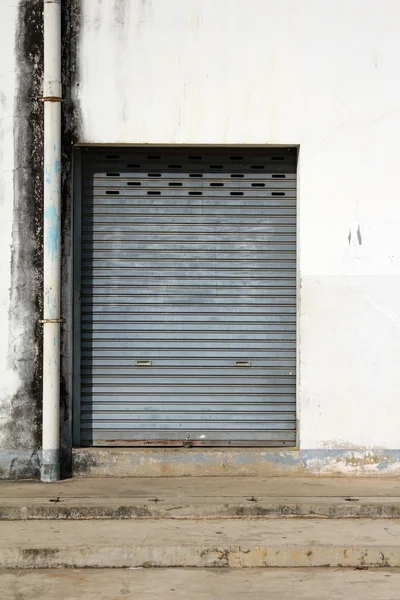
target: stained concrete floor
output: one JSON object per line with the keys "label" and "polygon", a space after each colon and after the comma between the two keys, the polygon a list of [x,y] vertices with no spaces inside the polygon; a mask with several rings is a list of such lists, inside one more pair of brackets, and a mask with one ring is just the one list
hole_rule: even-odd
{"label": "stained concrete floor", "polygon": [[2,600],[187,600],[375,600],[400,600],[400,569],[359,570],[345,569],[309,569],[243,569],[239,570],[219,569],[111,569],[7,571],[0,571],[0,587]]}
{"label": "stained concrete floor", "polygon": [[225,497],[241,497],[250,495],[262,497],[342,497],[346,496],[367,497],[400,497],[400,485],[399,478],[366,477],[284,477],[122,477],[74,478],[49,484],[31,480],[0,480],[0,498],[3,502],[8,498],[26,498],[46,499],[54,497],[98,499],[109,498],[149,498],[157,495],[161,498],[182,496],[202,499],[207,498],[218,500]]}

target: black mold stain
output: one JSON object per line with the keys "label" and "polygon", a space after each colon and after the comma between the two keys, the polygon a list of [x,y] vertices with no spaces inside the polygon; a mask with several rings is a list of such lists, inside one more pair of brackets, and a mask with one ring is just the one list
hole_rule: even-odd
{"label": "black mold stain", "polygon": [[62,286],[61,313],[64,320],[61,333],[61,373],[60,390],[61,412],[61,474],[63,478],[71,476],[72,468],[72,457],[71,453],[72,441],[72,349],[71,344],[72,306],[71,302],[72,294],[72,217],[73,195],[73,156],[74,144],[80,140],[81,122],[80,110],[75,98],[75,92],[79,86],[79,77],[77,59],[81,12],[81,0],[63,0],[62,7],[62,74],[63,96],[62,125],[62,214],[61,245],[62,256],[61,273]]}
{"label": "black mold stain", "polygon": [[31,561],[31,560],[35,561],[41,559],[51,559],[55,557],[59,554],[60,550],[57,548],[22,548],[21,551],[22,559],[25,560]]}
{"label": "black mold stain", "polygon": [[[42,326],[37,324],[43,313],[43,105],[41,101],[43,85],[43,0],[21,0],[18,9],[18,25],[16,35],[16,53],[18,80],[14,134],[15,171],[12,246],[9,333],[10,363],[22,383],[14,397],[5,401],[6,409],[3,417],[4,447],[11,450],[31,450],[32,456],[25,468],[13,460],[8,477],[39,477],[39,463],[37,451],[41,446],[42,400]],[[71,471],[71,428],[70,349],[69,334],[71,315],[69,300],[71,293],[71,260],[72,161],[73,145],[79,138],[79,111],[73,100],[73,86],[78,84],[76,66],[76,51],[80,19],[80,0],[62,0],[62,76],[64,102],[62,108],[62,315],[65,321],[61,337],[61,466],[64,477]]]}
{"label": "black mold stain", "polygon": [[98,465],[98,461],[89,453],[76,452],[74,456],[73,463],[73,470],[75,476],[80,476],[91,475],[92,469]]}
{"label": "black mold stain", "polygon": [[22,459],[17,456],[11,461],[9,472],[7,475],[7,479],[24,479],[36,477],[39,477],[40,469],[40,460],[38,452],[32,452],[31,456],[27,459]]}
{"label": "black mold stain", "polygon": [[[18,9],[18,22],[15,47],[18,77],[18,86],[16,93],[14,128],[14,152],[15,156],[14,191],[9,328],[9,342],[10,364],[21,383],[18,391],[10,400],[4,416],[4,447],[10,450],[37,450],[41,443],[41,420],[42,372],[41,368],[42,338],[41,328],[37,323],[42,311],[42,217],[43,195],[43,106],[40,100],[42,93],[43,59],[43,0],[20,1]],[[33,460],[23,474],[30,477],[38,475],[37,461]],[[10,477],[16,471],[11,464]]]}

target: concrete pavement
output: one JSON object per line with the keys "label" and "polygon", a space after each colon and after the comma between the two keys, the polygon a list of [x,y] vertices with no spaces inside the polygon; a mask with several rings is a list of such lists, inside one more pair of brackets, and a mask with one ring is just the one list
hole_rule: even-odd
{"label": "concrete pavement", "polygon": [[0,522],[0,568],[61,568],[178,567],[216,568],[223,567],[245,568],[260,567],[400,567],[400,520],[364,519],[275,519],[173,520],[167,519],[151,520],[31,521]]}
{"label": "concrete pavement", "polygon": [[0,571],[0,587],[3,600],[161,600],[259,600],[399,600],[400,571],[396,569],[362,570],[339,569],[335,570],[321,569],[261,569],[235,570],[223,569],[203,570],[199,569],[115,570],[60,570],[39,571]]}
{"label": "concrete pavement", "polygon": [[398,479],[297,477],[244,478],[240,477],[219,478],[213,477],[155,477],[149,478],[76,478],[48,485],[35,481],[0,481],[0,520],[21,519],[166,518],[219,518],[280,517],[284,516],[346,518],[356,517],[381,518],[400,518],[400,483]]}

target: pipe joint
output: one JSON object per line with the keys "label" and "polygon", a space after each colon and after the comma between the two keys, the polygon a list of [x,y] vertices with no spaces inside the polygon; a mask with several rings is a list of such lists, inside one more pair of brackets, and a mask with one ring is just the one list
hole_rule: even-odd
{"label": "pipe joint", "polygon": [[64,321],[65,320],[61,318],[59,319],[42,319],[38,320],[38,323],[41,324],[62,324]]}
{"label": "pipe joint", "polygon": [[55,96],[46,96],[39,99],[42,102],[63,102],[63,98]]}

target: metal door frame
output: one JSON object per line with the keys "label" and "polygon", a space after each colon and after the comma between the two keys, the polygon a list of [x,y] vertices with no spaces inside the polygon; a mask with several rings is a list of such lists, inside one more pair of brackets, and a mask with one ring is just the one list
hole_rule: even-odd
{"label": "metal door frame", "polygon": [[[80,375],[80,368],[81,356],[80,349],[81,327],[81,305],[80,298],[81,276],[81,218],[82,196],[82,148],[94,149],[99,148],[127,148],[131,147],[147,149],[154,147],[163,147],[167,148],[182,147],[233,148],[240,148],[244,150],[255,148],[270,148],[291,147],[297,149],[296,177],[296,334],[296,384],[295,399],[296,413],[295,446],[267,446],[257,443],[248,445],[247,447],[259,448],[265,451],[296,450],[300,445],[300,416],[299,396],[298,392],[300,388],[300,307],[301,303],[300,288],[300,260],[299,204],[299,169],[300,145],[296,144],[217,144],[181,144],[177,145],[163,144],[81,144],[76,145],[73,152],[73,177],[72,220],[72,247],[71,254],[72,276],[72,324],[70,337],[72,358],[72,371],[71,375],[72,385],[72,446],[81,447],[80,429],[81,431],[80,412],[81,403],[80,390],[81,386]],[[228,443],[218,447],[235,447],[235,443]],[[202,450],[213,450],[212,446]],[[133,445],[123,447],[139,447]],[[184,444],[176,447],[184,448]],[[245,451],[247,446],[241,446]],[[108,446],[98,446],[104,448]]]}
{"label": "metal door frame", "polygon": [[81,216],[82,194],[81,184],[82,180],[82,153],[81,148],[76,148],[74,154],[74,167],[73,172],[74,180],[73,184],[72,223],[72,237],[73,241],[72,252],[72,271],[73,291],[72,332],[71,330],[72,346],[72,392],[73,396],[72,409],[72,440],[74,446],[81,446],[80,425],[80,408],[81,404],[80,391],[81,384],[80,377],[80,362],[81,358],[80,349],[81,325],[81,306],[80,297],[81,275]]}

